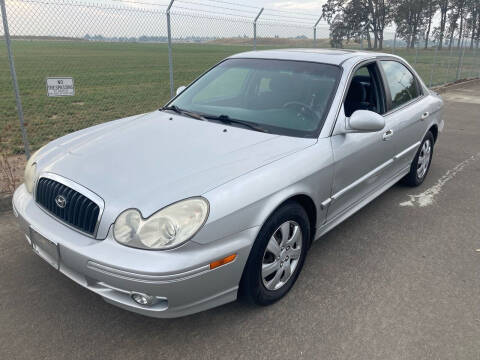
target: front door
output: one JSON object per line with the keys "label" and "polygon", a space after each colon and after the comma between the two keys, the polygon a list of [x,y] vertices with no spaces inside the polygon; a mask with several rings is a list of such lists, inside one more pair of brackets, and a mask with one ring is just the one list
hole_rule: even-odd
{"label": "front door", "polygon": [[[348,211],[352,207],[386,183],[395,173],[392,164],[396,149],[391,139],[392,128],[394,124],[391,119],[385,118],[386,125],[384,129],[378,132],[360,133],[342,133],[331,137],[334,160],[335,176],[328,210],[327,221],[332,220]],[[387,110],[385,92],[377,61],[373,61],[367,64],[358,66],[352,77],[342,111],[341,111],[337,122],[343,122],[357,110],[370,110],[382,115]]]}

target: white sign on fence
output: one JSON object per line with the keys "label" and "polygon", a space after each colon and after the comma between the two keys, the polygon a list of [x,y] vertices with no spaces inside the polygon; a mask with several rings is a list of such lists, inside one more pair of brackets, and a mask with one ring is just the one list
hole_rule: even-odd
{"label": "white sign on fence", "polygon": [[74,82],[73,78],[47,78],[46,80],[47,96],[52,97],[71,96],[75,96]]}

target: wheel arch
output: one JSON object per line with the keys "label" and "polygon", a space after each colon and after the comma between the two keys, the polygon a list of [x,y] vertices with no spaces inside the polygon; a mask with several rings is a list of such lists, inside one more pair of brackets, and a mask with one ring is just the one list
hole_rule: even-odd
{"label": "wheel arch", "polygon": [[434,142],[436,143],[438,136],[438,130],[439,132],[437,124],[433,124],[429,129],[428,132],[429,130],[432,134],[434,138]]}
{"label": "wheel arch", "polygon": [[[294,202],[300,205],[306,212],[310,225],[310,242],[307,246],[307,250],[313,241],[316,231],[317,209],[312,197],[306,193],[296,193],[285,197],[274,206],[268,208],[271,209],[266,216],[263,216],[263,221],[259,228],[258,232],[256,235],[256,241],[258,239],[258,235],[261,230],[273,215],[283,206],[291,202]],[[241,275],[238,291],[238,297],[246,299],[247,298],[246,294],[245,273],[251,260],[251,253],[253,246],[249,251],[248,257]]]}
{"label": "wheel arch", "polygon": [[317,215],[317,209],[315,203],[310,195],[303,193],[299,193],[297,194],[291,195],[283,200],[276,206],[273,209],[266,217],[261,227],[263,227],[270,217],[280,208],[286,204],[290,202],[295,202],[302,206],[306,212],[309,220],[310,228],[310,242],[312,242],[316,232]]}

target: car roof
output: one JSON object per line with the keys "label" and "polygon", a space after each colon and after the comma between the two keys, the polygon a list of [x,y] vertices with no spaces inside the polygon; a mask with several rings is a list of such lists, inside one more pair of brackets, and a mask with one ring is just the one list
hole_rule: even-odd
{"label": "car roof", "polygon": [[236,54],[228,58],[248,58],[269,59],[284,60],[305,61],[339,65],[350,58],[369,59],[381,56],[393,56],[390,54],[376,52],[341,49],[326,49],[304,48],[291,48],[287,49],[280,49],[268,50],[252,51]]}

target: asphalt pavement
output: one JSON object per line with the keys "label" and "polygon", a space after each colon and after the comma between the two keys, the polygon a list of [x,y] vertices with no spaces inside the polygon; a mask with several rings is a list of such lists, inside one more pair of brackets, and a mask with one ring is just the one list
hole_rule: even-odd
{"label": "asphalt pavement", "polygon": [[55,270],[32,252],[9,212],[0,213],[0,359],[296,359],[480,359],[480,81],[444,93],[446,102],[445,130],[438,140],[430,173],[422,186],[414,189],[398,184],[314,244],[309,253],[303,272],[287,297],[270,307],[256,307],[236,302],[209,311],[178,319],[153,319],[127,312],[106,303],[98,296],[76,284]]}

